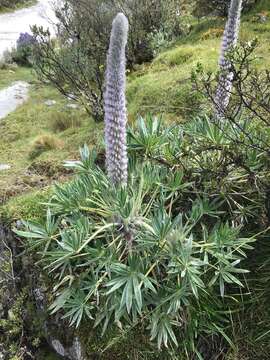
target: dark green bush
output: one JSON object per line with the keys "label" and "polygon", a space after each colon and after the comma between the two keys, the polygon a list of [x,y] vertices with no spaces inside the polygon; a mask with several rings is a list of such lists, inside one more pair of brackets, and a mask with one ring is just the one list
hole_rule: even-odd
{"label": "dark green bush", "polygon": [[[213,15],[217,15],[226,16],[231,2],[231,0],[196,0],[195,3],[195,11],[194,9],[195,14],[199,16],[212,14]],[[259,1],[257,0],[243,0],[243,9],[246,10],[250,10]]]}

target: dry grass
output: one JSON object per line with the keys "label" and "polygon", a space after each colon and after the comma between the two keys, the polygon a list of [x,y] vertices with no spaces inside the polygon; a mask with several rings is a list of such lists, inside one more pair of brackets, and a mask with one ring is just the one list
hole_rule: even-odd
{"label": "dry grass", "polygon": [[30,159],[34,159],[43,153],[43,152],[52,150],[57,149],[61,149],[63,146],[63,141],[59,140],[55,135],[49,134],[45,134],[38,136],[34,141],[31,148],[29,153],[29,157]]}
{"label": "dry grass", "polygon": [[70,128],[76,128],[80,127],[82,122],[78,115],[73,114],[66,111],[64,112],[56,112],[51,115],[51,129],[55,132],[61,132],[66,130]]}

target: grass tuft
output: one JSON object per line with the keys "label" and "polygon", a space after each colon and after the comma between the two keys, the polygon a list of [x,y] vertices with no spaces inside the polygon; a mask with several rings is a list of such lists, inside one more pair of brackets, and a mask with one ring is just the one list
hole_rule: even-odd
{"label": "grass tuft", "polygon": [[54,112],[56,113],[52,113],[50,121],[51,121],[51,129],[55,132],[62,132],[70,128],[77,128],[81,126],[81,119],[76,115],[72,113],[66,112]]}
{"label": "grass tuft", "polygon": [[39,136],[33,141],[32,147],[30,151],[29,156],[30,159],[34,159],[40,155],[44,152],[56,149],[61,149],[63,146],[63,142],[58,139],[58,138],[51,134],[44,134]]}

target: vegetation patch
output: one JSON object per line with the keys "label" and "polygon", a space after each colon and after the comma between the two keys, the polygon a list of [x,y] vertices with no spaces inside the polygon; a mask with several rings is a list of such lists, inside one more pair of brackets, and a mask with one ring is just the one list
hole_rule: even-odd
{"label": "vegetation patch", "polygon": [[29,154],[29,158],[32,160],[39,156],[44,152],[52,150],[61,149],[63,148],[63,144],[58,138],[51,134],[43,134],[36,138],[33,143],[30,150]]}
{"label": "vegetation patch", "polygon": [[28,7],[32,6],[37,3],[37,0],[0,0],[0,13],[4,13],[9,12],[26,7]]}
{"label": "vegetation patch", "polygon": [[55,132],[61,132],[66,130],[70,128],[79,128],[81,125],[81,120],[75,113],[71,113],[67,110],[59,112],[57,112],[53,113],[51,117],[51,129]]}

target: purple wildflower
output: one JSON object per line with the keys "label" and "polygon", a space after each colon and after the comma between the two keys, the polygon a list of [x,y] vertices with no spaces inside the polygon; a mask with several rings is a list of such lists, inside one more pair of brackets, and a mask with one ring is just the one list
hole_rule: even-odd
{"label": "purple wildflower", "polygon": [[35,43],[35,37],[30,34],[26,32],[27,33],[20,33],[19,37],[17,41],[17,48],[19,48],[29,46]]}

